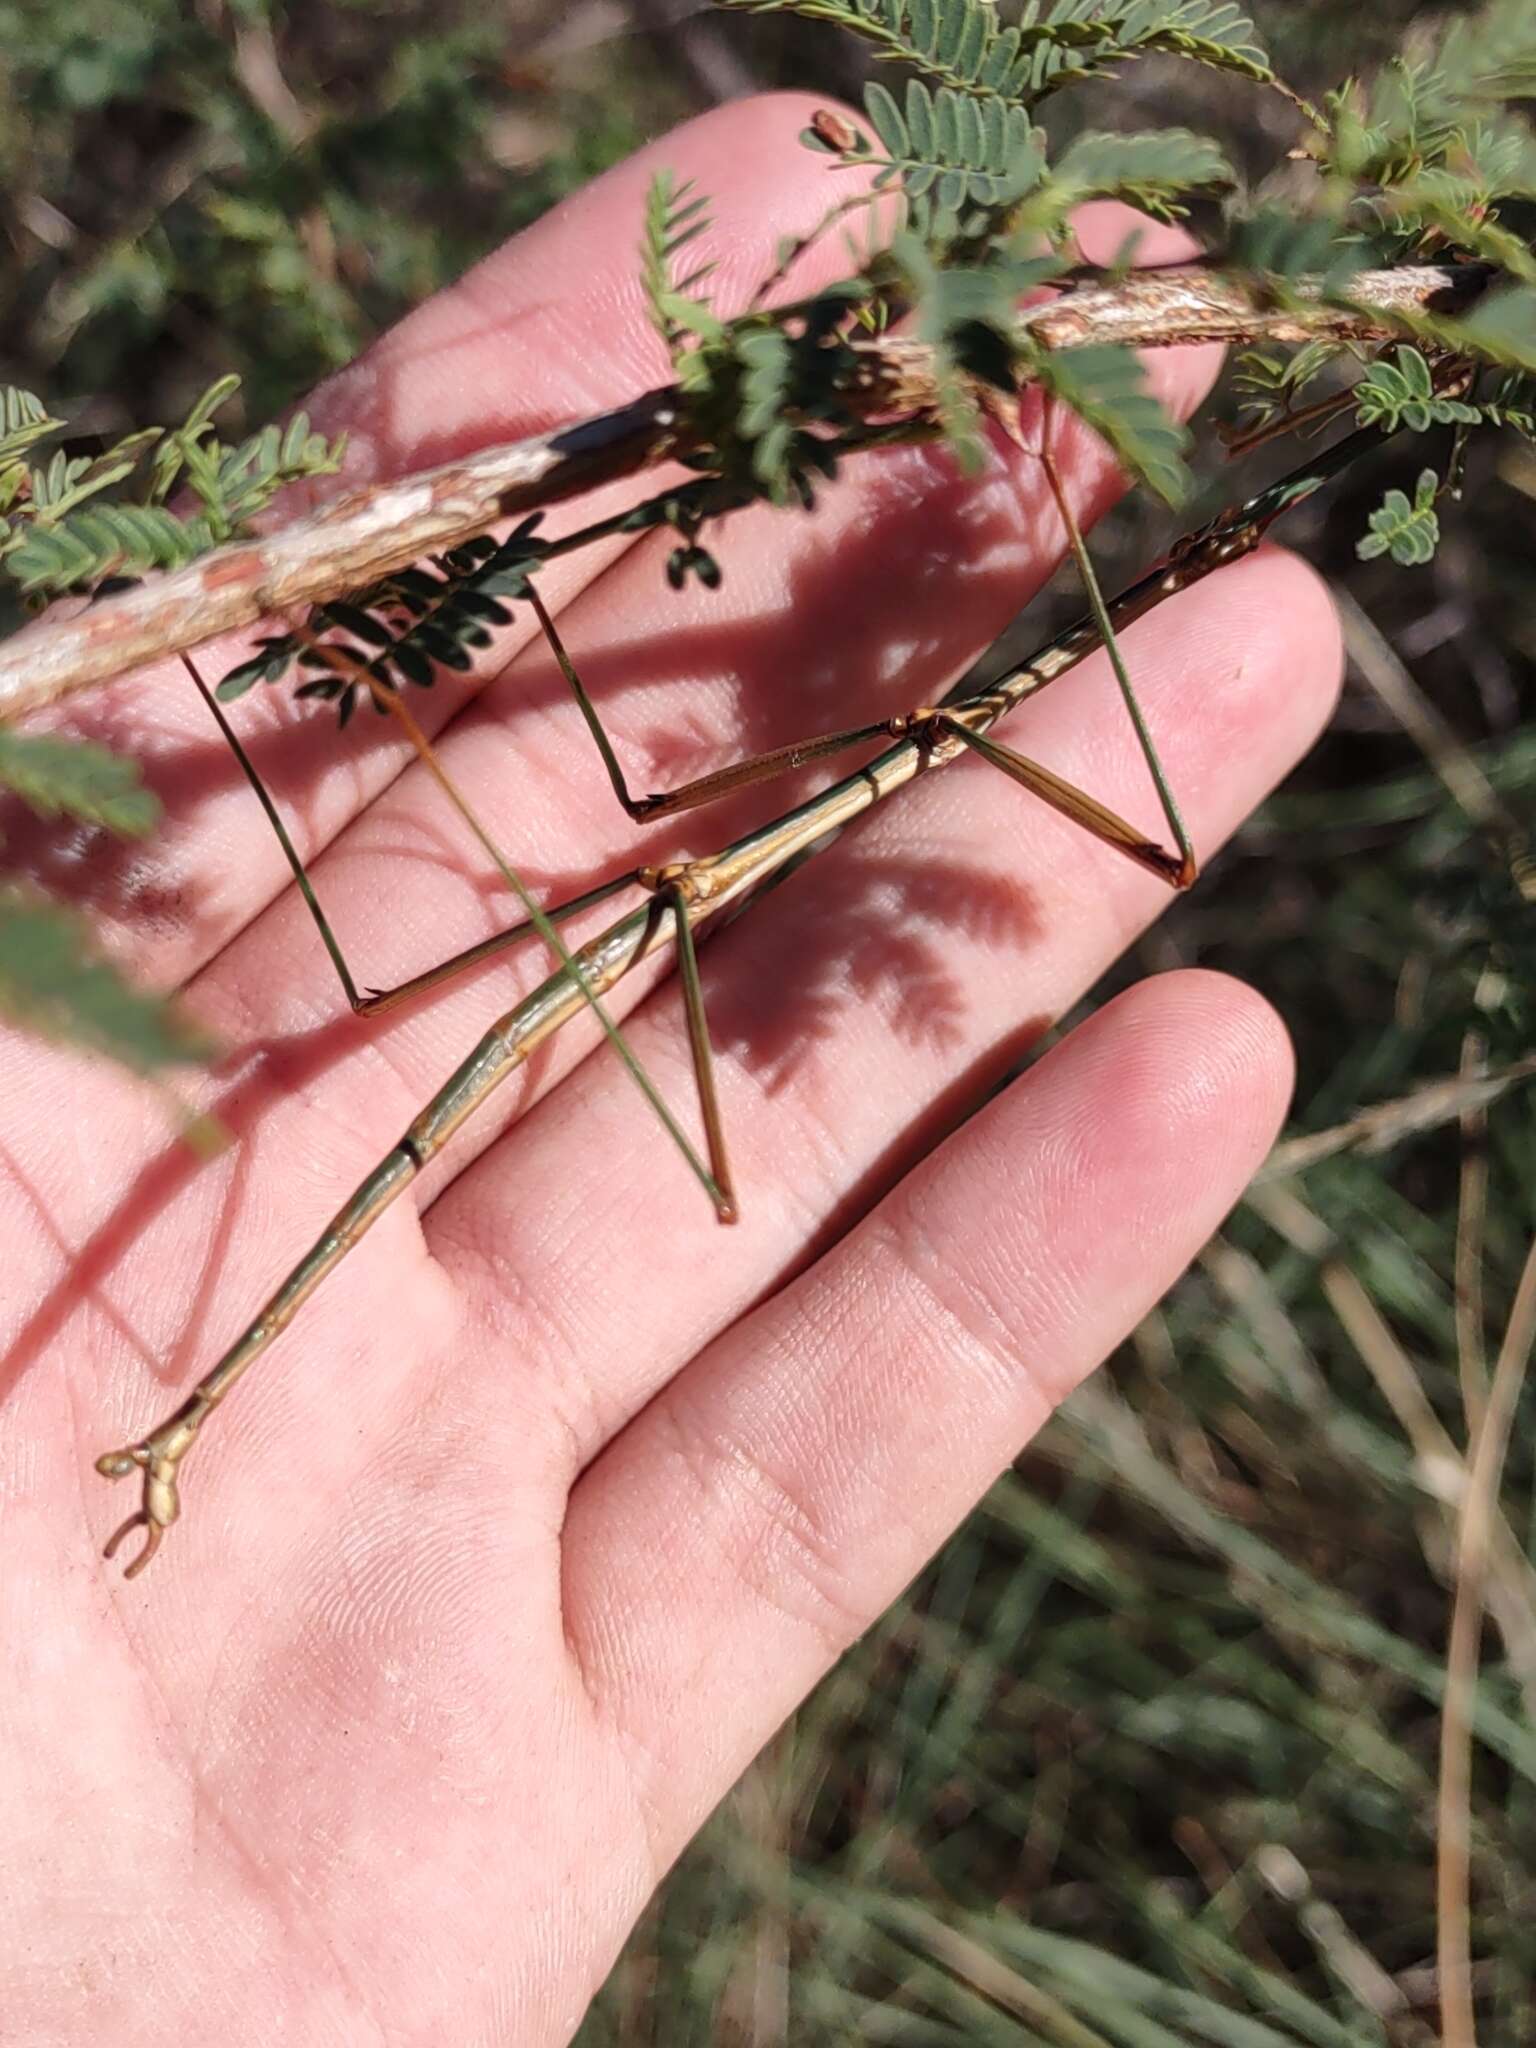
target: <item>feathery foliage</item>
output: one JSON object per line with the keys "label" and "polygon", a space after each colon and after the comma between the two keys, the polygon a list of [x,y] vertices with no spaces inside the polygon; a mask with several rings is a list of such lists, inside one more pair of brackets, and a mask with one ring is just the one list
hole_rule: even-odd
{"label": "feathery foliage", "polygon": [[223,677],[215,692],[222,703],[235,701],[257,684],[280,681],[296,667],[315,672],[297,686],[296,695],[333,705],[344,727],[361,697],[371,697],[378,711],[386,708],[370,684],[387,693],[407,683],[430,688],[441,666],[460,671],[470,668],[475,651],[491,645],[491,628],[510,620],[509,600],[526,595],[529,575],[545,554],[534,533],[543,515],[534,514],[500,543],[482,535],[423,564],[403,569],[348,597],[312,607],[303,632],[264,637],[256,654]]}
{"label": "feathery foliage", "polygon": [[[56,449],[44,462],[31,459],[39,443],[66,430],[32,393],[0,387],[0,570],[30,600],[103,589],[154,570],[180,567],[243,532],[286,483],[335,471],[343,445],[313,433],[304,414],[227,446],[215,434],[212,415],[236,390],[237,380],[225,377],[209,387],[177,428],[130,433],[96,456]],[[86,921],[33,890],[0,883],[0,1016],[39,1034],[113,1058],[140,1073],[207,1056],[211,1045],[161,996],[137,990],[92,941]],[[44,819],[68,818],[122,837],[140,837],[154,826],[160,806],[134,763],[97,744],[0,729],[0,784]],[[140,486],[137,502],[109,497],[131,478]],[[184,512],[165,503],[175,492],[192,502]]]}
{"label": "feathery foliage", "polygon": [[0,785],[16,794],[39,816],[47,820],[63,816],[104,829],[120,837],[141,837],[151,831],[161,812],[157,797],[144,785],[138,764],[96,743],[69,740],[46,734],[25,734],[0,728]]}
{"label": "feathery foliage", "polygon": [[[1484,129],[1483,118],[1500,103],[1536,96],[1536,16],[1524,0],[1498,0],[1475,16],[1452,21],[1436,51],[1422,59],[1397,58],[1388,64],[1368,90],[1353,80],[1328,97],[1329,131],[1317,155],[1325,167],[1356,186],[1401,187],[1435,168],[1455,169],[1458,157],[1475,162],[1492,145],[1507,151],[1519,132],[1505,125],[1494,131]],[[1504,176],[1513,167],[1506,158]]]}
{"label": "feathery foliage", "polygon": [[672,270],[675,257],[710,226],[708,197],[695,194],[693,180],[676,186],[671,173],[663,169],[652,181],[648,194],[642,252],[641,279],[651,320],[675,361],[689,336],[708,329],[719,332],[706,300],[695,289],[705,281],[715,266],[706,262],[677,277]]}
{"label": "feathery foliage", "polygon": [[53,515],[42,504],[1,560],[24,594],[59,594],[88,590],[121,576],[139,576],[153,569],[168,570],[182,567],[218,543],[208,534],[198,536],[188,524],[160,506],[110,505]]}
{"label": "feathery foliage", "polygon": [[[42,892],[0,882],[0,1018],[47,1038],[105,1055],[141,1074],[151,1074],[168,1065],[207,1058],[211,1041],[184,1020],[172,1001],[137,989],[96,946],[84,917],[49,900]],[[0,784],[46,821],[66,817],[124,838],[139,838],[151,831],[159,816],[159,802],[143,782],[138,765],[97,744],[0,729]]]}
{"label": "feathery foliage", "polygon": [[912,208],[914,224],[930,225],[941,215],[958,216],[962,207],[993,209],[1007,206],[1035,187],[1046,163],[1043,142],[1024,109],[997,98],[981,101],[942,85],[932,90],[919,79],[908,80],[903,105],[877,80],[865,87],[865,107],[884,154],[869,149],[863,137],[844,155],[847,162],[867,161],[876,166],[876,189],[897,178]]}
{"label": "feathery foliage", "polygon": [[0,510],[9,507],[29,481],[29,469],[21,459],[29,448],[58,429],[61,423],[50,416],[40,400],[32,393],[10,386],[0,385]]}
{"label": "feathery foliage", "polygon": [[1358,542],[1357,552],[1361,560],[1370,560],[1387,553],[1402,566],[1421,566],[1432,559],[1440,539],[1438,512],[1439,480],[1434,470],[1427,469],[1420,473],[1412,501],[1400,488],[1389,488],[1380,507],[1370,516],[1368,533]]}
{"label": "feathery foliage", "polygon": [[[1500,209],[1536,193],[1536,140],[1512,103],[1536,91],[1536,36],[1526,7],[1504,0],[1447,28],[1436,50],[1392,60],[1371,84],[1346,83],[1314,111],[1292,96],[1315,175],[1303,199],[1233,198],[1235,175],[1218,143],[1189,129],[1081,133],[1054,152],[1031,112],[1043,97],[1152,53],[1186,58],[1264,87],[1281,84],[1247,14],[1224,0],[1029,0],[1006,22],[990,0],[720,0],[727,11],[787,11],[845,28],[910,73],[898,91],[876,80],[865,91],[868,132],[838,115],[818,116],[803,139],[899,202],[905,224],[838,282],[788,307],[727,317],[709,300],[708,198],[662,173],[648,193],[640,246],[640,284],[688,417],[694,483],[639,504],[618,526],[673,528],[666,578],[715,585],[722,572],[705,539],[708,523],[756,499],[809,507],[848,449],[941,430],[968,464],[985,460],[984,420],[1031,382],[1102,437],[1134,478],[1173,503],[1188,489],[1184,433],[1158,406],[1133,355],[1110,345],[1046,348],[1017,317],[1020,300],[1073,260],[1072,215],[1086,200],[1112,197],[1168,220],[1227,201],[1212,263],[1304,322],[1319,303],[1351,311],[1354,278],[1370,262],[1470,259],[1488,266],[1489,287],[1456,312],[1408,306],[1380,317],[1391,336],[1385,349],[1328,337],[1251,350],[1242,365],[1253,435],[1347,414],[1384,434],[1453,434],[1457,446],[1412,498],[1394,490],[1374,513],[1362,546],[1413,566],[1433,553],[1440,473],[1456,476],[1464,437],[1503,426],[1529,432],[1536,365],[1536,261]],[[334,471],[342,452],[299,417],[226,446],[211,423],[234,383],[218,380],[175,430],[134,433],[95,454],[37,449],[64,429],[30,393],[0,390],[0,568],[32,603],[181,565],[243,530],[287,481]],[[470,667],[550,556],[617,524],[550,544],[527,522],[506,540],[485,536],[312,607],[302,627],[269,636],[219,686],[224,701],[283,677],[348,720],[358,701]],[[873,421],[855,400],[870,367],[865,345],[905,314],[928,347],[932,396],[927,417]],[[137,796],[98,761],[13,753],[8,778],[33,803],[75,816],[133,816]]]}
{"label": "feathery foliage", "polygon": [[1115,346],[1099,345],[1064,350],[1037,349],[1029,359],[1034,381],[1104,438],[1125,469],[1170,504],[1180,504],[1189,493],[1190,477],[1183,458],[1189,435],[1148,390],[1145,368],[1133,351]]}
{"label": "feathery foliage", "polygon": [[[1219,144],[1181,128],[1111,134],[1088,132],[1077,137],[1050,169],[1046,187],[1055,215],[1039,224],[1051,233],[1060,233],[1073,209],[1091,199],[1114,198],[1166,221],[1184,217],[1190,200],[1231,188],[1236,176]],[[1020,214],[1020,225],[1035,226],[1027,208]]]}
{"label": "feathery foliage", "polygon": [[1424,322],[1425,328],[1441,342],[1472,361],[1536,376],[1536,286],[1519,284],[1488,295],[1477,307],[1460,319]]}
{"label": "feathery foliage", "polygon": [[1475,403],[1436,391],[1429,362],[1417,348],[1399,344],[1390,360],[1382,357],[1371,363],[1352,389],[1357,420],[1363,425],[1374,425],[1386,432],[1408,431],[1424,434],[1432,425],[1510,427],[1528,438],[1536,429],[1527,382],[1519,378],[1503,379],[1496,397]]}
{"label": "feathery foliage", "polygon": [[1307,298],[1325,303],[1347,304],[1350,281],[1379,251],[1363,228],[1344,225],[1329,216],[1316,217],[1273,206],[1261,205],[1229,219],[1222,256],[1223,268],[1235,275],[1253,279],[1278,301],[1300,306]]}
{"label": "feathery foliage", "polygon": [[0,885],[0,1019],[46,1038],[105,1055],[138,1073],[149,1075],[168,1065],[206,1059],[214,1049],[206,1036],[185,1020],[172,1002],[134,987],[97,948],[84,918],[31,891]]}
{"label": "feathery foliage", "polygon": [[[56,451],[45,464],[28,464],[24,454],[41,439],[64,430],[31,393],[0,387],[0,568],[32,599],[93,590],[109,581],[182,566],[242,533],[286,483],[336,472],[344,445],[314,433],[302,412],[285,427],[270,425],[232,446],[218,440],[212,416],[238,389],[238,379],[225,376],[207,389],[177,429],[134,432],[95,457]],[[98,502],[137,472],[141,474],[140,501]],[[173,512],[166,501],[178,490],[191,496],[195,509]]]}
{"label": "feathery foliage", "polygon": [[1275,75],[1249,18],[1226,0],[1055,0],[1028,0],[1017,23],[1003,27],[990,0],[717,0],[722,7],[751,12],[789,12],[842,27],[870,42],[880,58],[912,64],[954,91],[1026,106],[1061,86],[1108,72],[1124,61],[1156,53],[1171,54],[1266,82]]}

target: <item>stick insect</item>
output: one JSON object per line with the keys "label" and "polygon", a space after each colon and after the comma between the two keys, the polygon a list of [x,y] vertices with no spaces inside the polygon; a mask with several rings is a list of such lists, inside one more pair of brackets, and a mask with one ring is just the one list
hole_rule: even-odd
{"label": "stick insect", "polygon": [[[625,809],[636,820],[679,812],[842,751],[888,742],[866,765],[714,854],[661,867],[640,866],[545,912],[540,910],[437,764],[429,741],[396,695],[387,703],[530,914],[524,921],[388,992],[360,994],[276,809],[215,701],[198,680],[271,820],[354,1010],[367,1014],[421,993],[537,931],[560,958],[557,970],[495,1022],[353,1192],[233,1345],[178,1406],[142,1438],[96,1459],[97,1471],[111,1479],[141,1473],[141,1501],[104,1546],[110,1559],[134,1530],[144,1530],[144,1543],[124,1569],[130,1578],[145,1569],[180,1510],[180,1467],[210,1416],[330,1272],[502,1082],[560,1027],[591,1005],[615,1038],[600,999],[638,964],[670,943],[675,946],[708,1159],[701,1158],[637,1071],[723,1221],[735,1220],[736,1205],[714,1084],[694,935],[858,818],[930,771],[974,753],[1113,848],[1179,889],[1195,879],[1196,860],[1119,652],[1116,635],[1159,604],[1255,549],[1275,520],[1384,438],[1370,427],[1349,435],[1243,505],[1183,538],[1162,561],[1110,601],[1103,598],[1048,448],[1041,459],[1091,600],[1089,612],[999,680],[978,689],[959,684],[937,703],[758,755],[659,795],[636,799],[542,600],[531,600]],[[1175,844],[1167,848],[1067,781],[989,736],[998,721],[1102,647],[1108,651]],[[639,889],[645,899],[572,954],[558,937],[558,924],[627,888]]]}

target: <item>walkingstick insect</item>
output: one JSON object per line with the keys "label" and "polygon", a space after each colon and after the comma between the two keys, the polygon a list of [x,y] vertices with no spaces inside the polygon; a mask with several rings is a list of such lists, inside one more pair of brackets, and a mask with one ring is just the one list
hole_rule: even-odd
{"label": "walkingstick insect", "polygon": [[[886,745],[866,764],[770,823],[705,856],[660,867],[638,867],[545,912],[539,910],[440,770],[428,742],[397,695],[386,701],[531,914],[525,921],[390,991],[362,994],[350,974],[287,833],[214,698],[203,690],[272,821],[355,1011],[366,1014],[408,999],[536,932],[554,943],[560,966],[489,1029],[352,1193],[233,1345],[179,1405],[143,1437],[96,1460],[106,1478],[141,1474],[142,1500],[105,1545],[108,1558],[138,1529],[145,1539],[125,1570],[130,1578],[145,1569],[180,1510],[180,1468],[211,1415],[339,1262],[487,1099],[545,1040],[668,944],[675,947],[707,1153],[702,1160],[665,1109],[665,1121],[724,1221],[735,1220],[736,1204],[714,1085],[709,1035],[698,974],[695,934],[819,848],[831,837],[926,774],[974,753],[1086,830],[1177,889],[1193,881],[1197,865],[1115,644],[1118,633],[1168,599],[1256,548],[1275,520],[1383,438],[1376,429],[1360,429],[1245,504],[1185,537],[1160,563],[1110,601],[1102,598],[1048,448],[1041,454],[1045,473],[1090,595],[1091,610],[1025,661],[983,688],[956,686],[939,702],[756,756],[662,794],[635,799],[547,611],[534,596],[540,622],[602,753],[616,796],[636,820],[691,809],[739,788],[857,747]],[[1170,850],[1084,792],[989,736],[1004,717],[1103,646],[1110,654],[1174,840]],[[645,899],[572,953],[557,938],[559,923],[628,888]],[[338,674],[353,685],[366,680],[337,658]]]}

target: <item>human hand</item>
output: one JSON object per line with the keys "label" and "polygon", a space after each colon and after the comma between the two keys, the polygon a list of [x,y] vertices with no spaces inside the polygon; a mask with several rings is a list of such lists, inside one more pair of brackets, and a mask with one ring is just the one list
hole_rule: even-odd
{"label": "human hand", "polygon": [[[554,2044],[567,2040],[658,1877],[774,1728],[903,1586],[1049,1412],[1165,1289],[1230,1207],[1271,1141],[1290,1083],[1283,1033],[1254,995],[1208,974],[1162,976],[1114,1002],[959,1129],[959,1120],[1161,906],[1166,890],[975,762],[923,780],[704,948],[705,985],[746,1220],[724,1234],[593,1033],[564,1032],[355,1251],[214,1425],[191,1466],[186,1512],[149,1575],[127,1586],[95,1553],[121,1506],[91,1471],[96,1452],[139,1431],[202,1371],[480,1031],[543,967],[516,956],[381,1022],[340,1018],[332,973],[261,817],[178,668],[82,698],[59,722],[133,747],[168,803],[167,830],[86,885],[147,973],[188,984],[191,1008],[236,1051],[207,1094],[238,1142],[196,1173],[151,1101],[114,1074],[14,1037],[0,1048],[0,1489],[9,1676],[0,1704],[8,1936],[0,1969],[5,2038],[29,2043]],[[1044,580],[1061,546],[1037,464],[1020,451],[962,482],[941,451],[916,448],[855,461],[810,518],[754,508],[723,532],[720,593],[665,588],[660,535],[559,563],[542,587],[642,789],[773,742],[931,700]],[[740,303],[788,230],[824,210],[826,166],[793,146],[809,104],[784,96],[721,109],[600,180],[403,325],[320,399],[321,423],[353,428],[353,478],[406,469],[599,409],[663,378],[633,273],[645,183],[665,163],[715,198],[718,302]],[[1328,604],[1305,568],[1270,550],[1169,602],[1126,645],[1198,848],[1208,855],[1306,746],[1327,709],[1340,658]],[[243,720],[356,967],[383,981],[483,936],[506,917],[418,767],[397,776],[387,727],[346,736],[271,692]],[[626,825],[547,654],[530,644],[482,697],[445,681],[428,701],[454,778],[547,895],[685,845],[701,852],[787,801],[763,790],[644,836]],[[1132,816],[1154,815],[1141,761],[1100,661],[1018,713],[1005,736]],[[675,1101],[689,1097],[676,989],[636,975],[614,1001]],[[1087,436],[1061,433],[1061,460],[1084,518],[1118,488]],[[1163,395],[1188,410],[1213,372],[1207,351],[1159,358]]]}

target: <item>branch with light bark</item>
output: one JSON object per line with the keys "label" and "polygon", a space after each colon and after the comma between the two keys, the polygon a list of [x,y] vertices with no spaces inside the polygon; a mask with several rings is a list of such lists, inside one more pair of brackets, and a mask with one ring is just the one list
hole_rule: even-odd
{"label": "branch with light bark", "polygon": [[[608,413],[380,484],[347,492],[276,531],[219,548],[193,563],[67,613],[63,605],[0,645],[0,721],[9,721],[82,689],[305,605],[322,603],[514,518],[686,456],[702,444],[684,393],[674,386],[653,390]],[[1201,343],[1302,343],[1319,337],[1368,345],[1400,336],[1414,315],[1465,313],[1499,276],[1484,264],[1417,265],[1361,273],[1349,282],[1349,303],[1325,302],[1303,282],[1279,304],[1263,285],[1197,263],[1132,273],[1110,282],[1083,282],[1020,314],[1020,326],[1039,347],[1066,349],[1108,344],[1145,349]],[[845,398],[850,412],[870,422],[903,418],[915,428],[938,419],[939,399],[932,352],[918,340],[885,336],[852,344],[859,367]]]}

